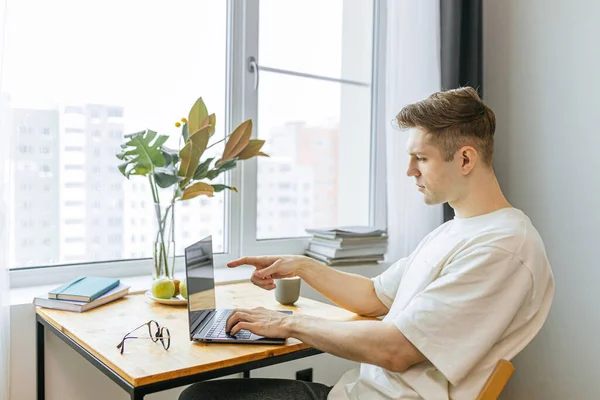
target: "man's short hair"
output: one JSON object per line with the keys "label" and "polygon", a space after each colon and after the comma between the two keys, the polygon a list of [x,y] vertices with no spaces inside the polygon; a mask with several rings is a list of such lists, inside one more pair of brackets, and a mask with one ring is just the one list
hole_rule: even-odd
{"label": "man's short hair", "polygon": [[402,128],[420,128],[429,133],[429,137],[432,141],[441,151],[445,161],[452,161],[455,153],[462,147],[466,145],[473,146],[479,153],[484,165],[493,168],[493,158],[494,136],[496,122],[494,112],[485,105],[473,87],[464,87],[456,89],[434,93],[426,99],[406,106],[396,115],[397,124]]}

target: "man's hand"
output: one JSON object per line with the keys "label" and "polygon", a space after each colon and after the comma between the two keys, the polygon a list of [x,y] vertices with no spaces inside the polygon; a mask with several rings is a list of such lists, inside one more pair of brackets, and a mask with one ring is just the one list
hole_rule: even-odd
{"label": "man's hand", "polygon": [[289,321],[293,316],[276,311],[266,309],[262,307],[252,309],[235,309],[228,318],[226,324],[226,332],[231,335],[235,335],[239,330],[244,329],[248,330],[255,334],[271,338],[289,338]]}
{"label": "man's hand", "polygon": [[251,278],[252,283],[259,287],[268,290],[273,290],[276,286],[273,279],[279,279],[298,276],[299,269],[310,261],[307,257],[294,255],[285,255],[281,256],[270,256],[244,257],[230,262],[226,265],[231,268],[237,267],[243,265],[251,265],[256,268]]}

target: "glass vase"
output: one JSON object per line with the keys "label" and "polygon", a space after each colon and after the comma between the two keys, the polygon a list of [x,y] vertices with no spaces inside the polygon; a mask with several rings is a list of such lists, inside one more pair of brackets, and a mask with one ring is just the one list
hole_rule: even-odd
{"label": "glass vase", "polygon": [[164,278],[173,279],[174,275],[175,259],[175,242],[174,234],[175,230],[174,226],[175,220],[175,203],[167,203],[165,206],[160,203],[154,203],[157,224],[153,255],[153,261],[154,265],[153,274],[153,280]]}

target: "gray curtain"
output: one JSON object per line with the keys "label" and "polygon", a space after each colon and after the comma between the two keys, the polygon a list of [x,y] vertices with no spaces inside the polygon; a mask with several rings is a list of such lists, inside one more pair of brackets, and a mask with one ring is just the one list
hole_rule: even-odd
{"label": "gray curtain", "polygon": [[[482,55],[482,0],[440,0],[440,36],[441,82],[442,90],[447,90],[465,86],[470,86],[478,90],[479,95],[482,96],[483,90]],[[454,218],[454,212],[448,204],[444,204],[444,222]]]}

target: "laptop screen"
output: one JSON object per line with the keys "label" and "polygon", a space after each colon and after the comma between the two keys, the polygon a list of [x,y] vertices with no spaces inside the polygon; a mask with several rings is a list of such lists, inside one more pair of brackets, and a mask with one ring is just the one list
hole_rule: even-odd
{"label": "laptop screen", "polygon": [[186,280],[188,295],[188,311],[190,334],[190,338],[194,333],[198,326],[208,313],[215,310],[216,304],[214,288],[215,288],[213,263],[212,236],[209,236],[185,249]]}

